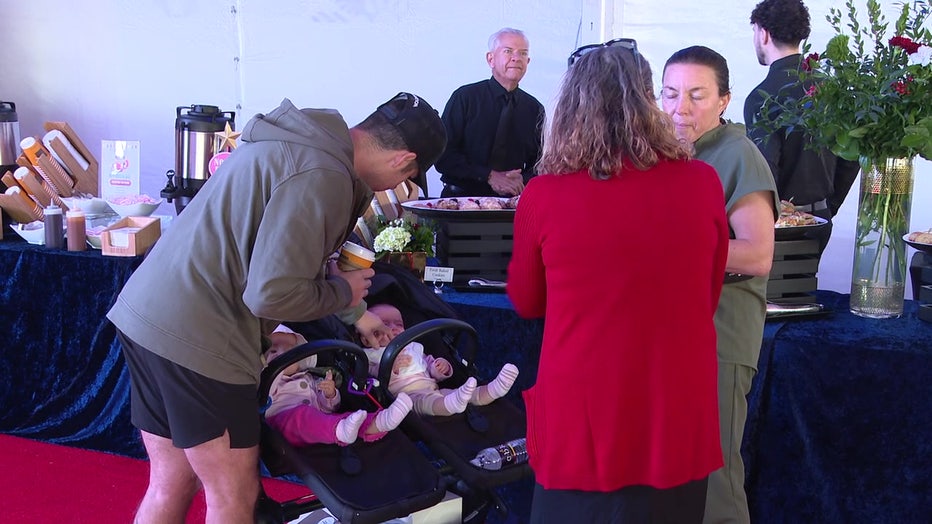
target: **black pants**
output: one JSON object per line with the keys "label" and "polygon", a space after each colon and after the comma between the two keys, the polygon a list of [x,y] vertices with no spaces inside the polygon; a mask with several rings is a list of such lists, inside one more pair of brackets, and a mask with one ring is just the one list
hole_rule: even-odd
{"label": "black pants", "polygon": [[535,486],[529,524],[568,523],[629,524],[702,524],[707,488],[707,478],[666,489],[658,489],[647,486],[630,486],[611,492],[591,492],[572,490],[546,490],[539,484]]}

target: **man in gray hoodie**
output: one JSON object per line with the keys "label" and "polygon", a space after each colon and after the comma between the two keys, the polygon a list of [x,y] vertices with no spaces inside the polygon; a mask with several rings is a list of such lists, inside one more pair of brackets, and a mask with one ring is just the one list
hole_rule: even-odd
{"label": "man in gray hoodie", "polygon": [[401,92],[351,129],[336,110],[298,109],[287,98],[272,112],[252,118],[243,129],[240,145],[184,209],[127,282],[107,317],[116,325],[130,373],[132,422],[141,432],[151,467],[149,487],[136,515],[136,523],[182,522],[196,490],[204,486],[210,522],[251,522],[259,488],[258,469],[259,414],[256,399],[264,337],[283,321],[309,321],[335,313],[358,329],[376,336],[383,323],[366,312],[364,298],[374,273],[371,269],[343,272],[327,260],[348,237],[376,191],[391,189],[407,178],[419,179],[443,152],[446,136],[438,113],[420,97]]}

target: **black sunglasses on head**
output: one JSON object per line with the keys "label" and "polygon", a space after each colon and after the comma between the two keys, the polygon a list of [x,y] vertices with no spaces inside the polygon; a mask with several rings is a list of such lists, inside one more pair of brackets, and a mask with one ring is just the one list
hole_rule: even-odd
{"label": "black sunglasses on head", "polygon": [[572,66],[574,62],[589,52],[605,47],[621,47],[630,50],[635,57],[638,55],[637,44],[635,39],[629,38],[618,38],[599,44],[591,44],[583,46],[575,50],[568,58],[568,67]]}
{"label": "black sunglasses on head", "polygon": [[378,107],[377,111],[383,114],[389,121],[393,125],[397,126],[404,120],[403,116],[415,103],[416,97],[405,93],[398,93],[394,98]]}

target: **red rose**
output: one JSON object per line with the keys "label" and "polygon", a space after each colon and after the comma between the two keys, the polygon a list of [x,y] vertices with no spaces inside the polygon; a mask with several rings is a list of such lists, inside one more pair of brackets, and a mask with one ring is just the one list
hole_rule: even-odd
{"label": "red rose", "polygon": [[893,83],[891,85],[896,92],[900,95],[905,95],[909,94],[909,90],[907,86],[907,83],[901,80]]}
{"label": "red rose", "polygon": [[816,65],[820,58],[820,55],[817,53],[810,53],[805,59],[802,63],[801,66],[804,71],[809,72],[814,69]]}
{"label": "red rose", "polygon": [[900,36],[895,36],[888,41],[891,46],[899,47],[905,50],[908,54],[912,54],[918,51],[922,44],[917,43],[906,37]]}

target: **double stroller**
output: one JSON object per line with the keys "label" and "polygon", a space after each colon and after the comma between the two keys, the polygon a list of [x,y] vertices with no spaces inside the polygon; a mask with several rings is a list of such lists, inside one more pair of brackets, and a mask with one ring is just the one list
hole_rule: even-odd
{"label": "double stroller", "polygon": [[[440,503],[448,491],[463,497],[463,523],[483,522],[488,510],[508,511],[494,489],[532,475],[527,463],[492,470],[482,469],[470,463],[480,450],[526,436],[525,416],[523,410],[505,396],[485,406],[469,405],[464,413],[447,416],[424,416],[411,412],[398,429],[373,442],[358,441],[346,447],[327,444],[293,447],[275,430],[263,422],[260,449],[263,464],[273,476],[298,476],[317,499],[276,502],[266,499],[259,501],[267,522],[284,522],[323,505],[343,524],[375,523],[405,516]],[[479,347],[476,331],[468,324],[456,319],[456,311],[406,269],[376,261],[373,284],[366,299],[369,306],[386,302],[400,309],[407,328],[387,346],[380,363],[380,375],[376,381],[368,377],[368,360],[354,333],[334,316],[311,322],[286,324],[310,341],[275,358],[262,373],[259,394],[260,406],[266,406],[272,381],[285,368],[312,355],[318,356],[318,365],[338,371],[342,411],[364,409],[370,412],[395,400],[387,387],[394,359],[407,344],[418,340],[429,354],[447,359],[453,367],[453,375],[439,384],[443,388],[458,388],[471,376],[484,383],[473,362]]]}

